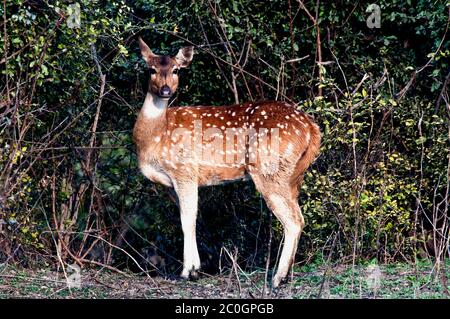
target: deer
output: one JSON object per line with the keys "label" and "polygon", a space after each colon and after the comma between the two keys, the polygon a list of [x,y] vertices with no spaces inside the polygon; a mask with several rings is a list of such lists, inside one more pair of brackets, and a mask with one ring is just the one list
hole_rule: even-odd
{"label": "deer", "polygon": [[321,139],[320,129],[311,116],[297,109],[294,105],[280,101],[249,102],[226,106],[169,106],[169,100],[177,89],[179,82],[179,70],[188,67],[194,56],[194,46],[182,47],[175,56],[154,54],[141,37],[138,37],[139,48],[150,74],[147,93],[142,107],[137,117],[133,131],[133,139],[136,146],[138,165],[143,175],[151,181],[173,188],[177,196],[183,235],[183,268],[180,277],[188,279],[196,279],[201,265],[196,238],[196,224],[198,209],[198,188],[241,180],[251,179],[270,210],[283,225],[284,242],[276,273],[272,279],[272,287],[277,288],[286,278],[294,263],[298,244],[305,223],[298,200],[300,190],[306,170],[319,155]]}

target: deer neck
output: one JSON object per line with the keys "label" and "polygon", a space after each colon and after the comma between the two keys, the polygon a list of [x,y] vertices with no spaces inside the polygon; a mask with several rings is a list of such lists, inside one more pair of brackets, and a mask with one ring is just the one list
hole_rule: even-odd
{"label": "deer neck", "polygon": [[133,136],[138,148],[138,152],[141,153],[141,151],[154,149],[158,144],[167,129],[167,109],[168,101],[160,98],[150,92],[148,92],[134,127]]}
{"label": "deer neck", "polygon": [[154,94],[148,91],[141,111],[143,117],[147,120],[152,121],[152,120],[156,121],[160,121],[165,120],[166,111],[168,104],[168,99],[163,99]]}

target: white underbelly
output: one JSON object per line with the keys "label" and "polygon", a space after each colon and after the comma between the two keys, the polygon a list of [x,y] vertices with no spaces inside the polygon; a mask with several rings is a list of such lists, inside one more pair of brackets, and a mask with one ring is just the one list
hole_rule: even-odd
{"label": "white underbelly", "polygon": [[144,176],[151,180],[151,181],[162,184],[166,186],[171,187],[173,186],[170,177],[165,173],[158,168],[150,164],[140,164],[140,169]]}

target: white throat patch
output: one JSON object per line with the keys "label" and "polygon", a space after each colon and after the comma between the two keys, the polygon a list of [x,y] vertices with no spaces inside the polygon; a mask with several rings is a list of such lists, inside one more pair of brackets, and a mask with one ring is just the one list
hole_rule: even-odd
{"label": "white throat patch", "polygon": [[163,114],[165,111],[167,107],[168,101],[168,99],[162,99],[155,95],[149,92],[148,92],[145,99],[142,109],[143,115],[148,118],[156,118]]}

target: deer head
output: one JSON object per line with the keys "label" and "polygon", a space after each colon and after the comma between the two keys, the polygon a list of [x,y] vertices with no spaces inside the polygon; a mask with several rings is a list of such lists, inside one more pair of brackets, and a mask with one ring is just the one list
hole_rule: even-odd
{"label": "deer head", "polygon": [[139,44],[142,56],[146,63],[150,71],[149,92],[159,97],[160,99],[167,100],[171,97],[178,87],[178,80],[179,82],[178,72],[180,68],[184,68],[188,66],[192,60],[193,56],[193,47],[190,46],[180,49],[175,57],[155,55],[144,41],[139,36]]}

